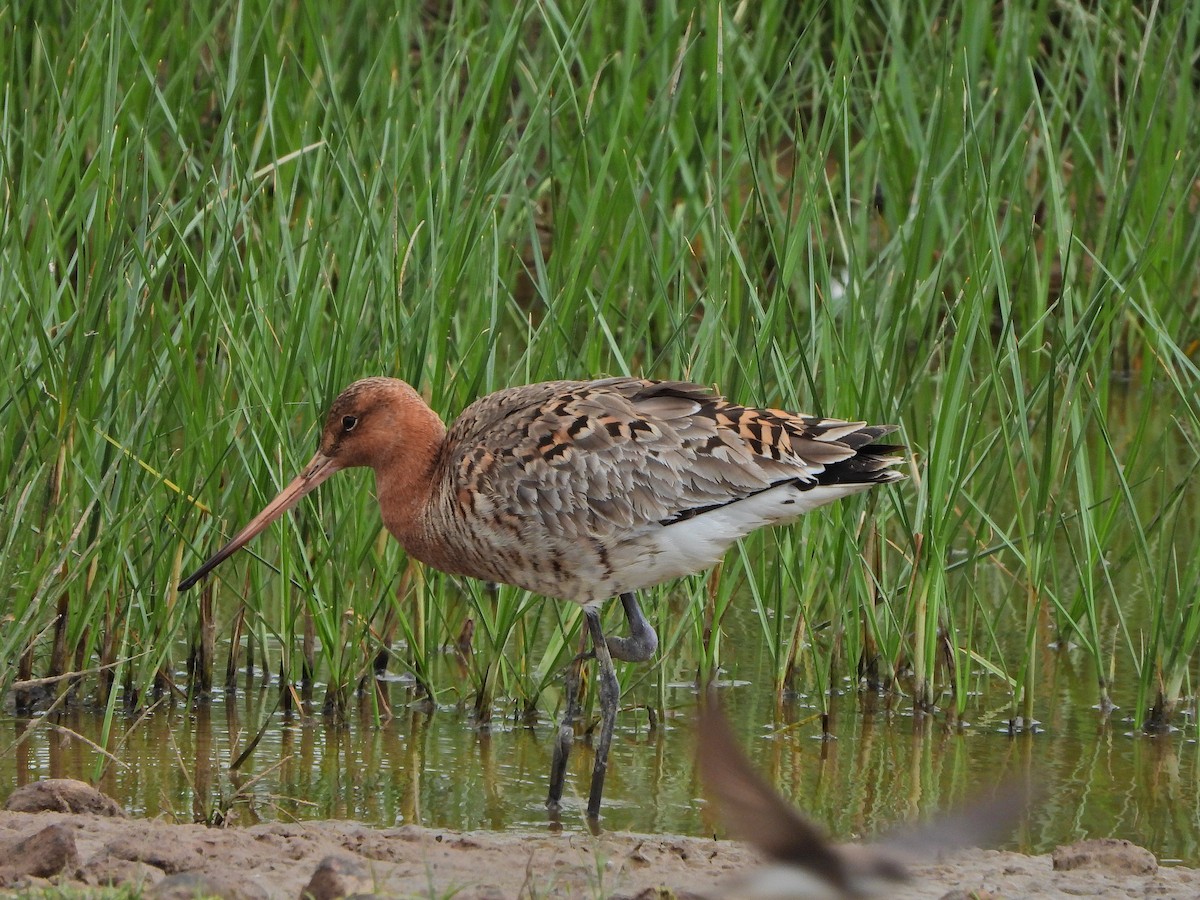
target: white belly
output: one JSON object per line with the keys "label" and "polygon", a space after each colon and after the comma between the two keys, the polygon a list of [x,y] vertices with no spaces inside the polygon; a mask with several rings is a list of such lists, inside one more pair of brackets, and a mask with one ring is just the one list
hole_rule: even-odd
{"label": "white belly", "polygon": [[819,485],[803,491],[791,484],[771,489],[741,501],[729,504],[672,524],[649,530],[634,540],[625,541],[611,553],[615,576],[608,583],[596,586],[596,592],[605,595],[587,598],[593,601],[655,585],[671,579],[706,570],[719,562],[733,543],[758,528],[791,522],[812,509],[870,488],[871,484]]}

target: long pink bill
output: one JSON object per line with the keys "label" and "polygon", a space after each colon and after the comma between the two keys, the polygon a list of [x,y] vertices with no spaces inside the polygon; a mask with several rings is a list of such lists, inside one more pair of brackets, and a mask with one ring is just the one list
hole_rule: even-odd
{"label": "long pink bill", "polygon": [[186,591],[202,579],[213,569],[260,533],[306,495],[341,468],[337,461],[318,452],[300,474],[289,484],[257,515],[222,548],[205,562],[192,574],[180,582],[178,591]]}

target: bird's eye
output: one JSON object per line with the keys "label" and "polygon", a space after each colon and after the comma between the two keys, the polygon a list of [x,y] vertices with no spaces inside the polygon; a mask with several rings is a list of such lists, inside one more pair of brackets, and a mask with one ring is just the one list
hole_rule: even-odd
{"label": "bird's eye", "polygon": [[354,430],[358,423],[358,417],[351,415],[344,415],[342,421],[344,431],[348,433]]}

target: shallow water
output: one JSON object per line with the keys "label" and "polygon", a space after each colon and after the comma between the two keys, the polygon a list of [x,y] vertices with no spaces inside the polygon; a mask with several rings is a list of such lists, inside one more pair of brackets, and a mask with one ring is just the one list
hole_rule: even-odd
{"label": "shallow water", "polygon": [[[360,720],[333,726],[318,716],[285,716],[275,710],[275,687],[193,707],[166,709],[139,721],[119,719],[117,732],[126,732],[109,763],[75,734],[99,740],[101,716],[79,711],[41,721],[30,737],[0,759],[0,785],[12,786],[45,777],[99,778],[99,786],[134,814],[209,821],[231,812],[234,820],[344,818],[388,826],[410,822],[455,829],[542,829],[551,827],[543,805],[554,727],[546,720],[529,727],[498,717],[485,728],[454,707],[420,712],[400,708],[410,689],[401,680],[386,683],[400,713],[378,727]],[[1008,735],[1009,699],[976,697],[968,726],[948,729],[939,715],[915,721],[909,713],[867,708],[874,699],[847,692],[834,700],[830,739],[821,739],[820,717],[801,697],[777,707],[768,680],[748,678],[750,663],[732,670],[740,680],[722,688],[723,701],[753,761],[783,792],[840,838],[865,836],[966,801],[991,785],[1028,773],[1040,790],[1040,800],[1002,846],[1038,853],[1079,837],[1120,836],[1152,849],[1164,862],[1200,863],[1199,748],[1194,727],[1159,736],[1136,735],[1122,708],[1105,717],[1090,706],[1095,693],[1068,653],[1050,656],[1039,692],[1042,707],[1059,711],[1035,734]],[[667,694],[668,718],[652,729],[636,689],[626,698],[613,747],[603,815],[605,829],[707,835],[721,830],[706,812],[693,760],[694,693],[684,676]],[[582,739],[573,754],[562,826],[581,830],[591,756]],[[0,746],[9,747],[31,722],[0,718]],[[263,736],[238,773],[228,768],[269,717]]]}

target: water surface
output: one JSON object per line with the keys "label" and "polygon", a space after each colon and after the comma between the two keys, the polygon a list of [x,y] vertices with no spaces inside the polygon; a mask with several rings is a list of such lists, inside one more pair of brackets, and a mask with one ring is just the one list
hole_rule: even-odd
{"label": "water surface", "polygon": [[[109,762],[77,735],[98,741],[101,716],[80,710],[38,721],[32,735],[0,758],[0,784],[15,785],[46,777],[99,778],[99,786],[132,813],[182,821],[352,819],[383,826],[411,823],[450,829],[544,829],[550,826],[544,804],[554,726],[544,719],[531,726],[498,715],[486,726],[454,707],[403,709],[411,688],[403,681],[386,683],[399,714],[377,726],[361,715],[344,724],[277,712],[275,687],[162,710],[142,719],[118,719],[119,739]],[[767,677],[752,677],[753,659],[732,667],[721,697],[752,760],[779,789],[841,839],[869,835],[957,804],[1008,778],[1028,774],[1041,790],[1040,800],[1003,846],[1035,853],[1081,837],[1118,836],[1150,848],[1164,861],[1200,864],[1200,801],[1195,728],[1152,737],[1134,732],[1124,708],[1105,716],[1090,705],[1094,689],[1069,652],[1050,655],[1038,694],[1054,715],[1036,733],[1008,734],[1009,699],[1004,696],[974,698],[966,727],[947,727],[941,715],[915,720],[903,698],[893,711],[881,700],[849,690],[834,698],[828,738],[813,705],[801,696],[777,705]],[[613,745],[603,816],[605,829],[700,835],[721,833],[705,806],[694,763],[693,732],[695,694],[683,672],[667,695],[668,716],[652,728],[637,689],[626,696]],[[581,740],[572,759],[562,826],[581,830],[592,756]],[[9,747],[30,724],[30,720],[0,719],[0,745]],[[238,772],[228,768],[268,719],[261,739]],[[732,638],[751,624],[743,611],[728,624]]]}

